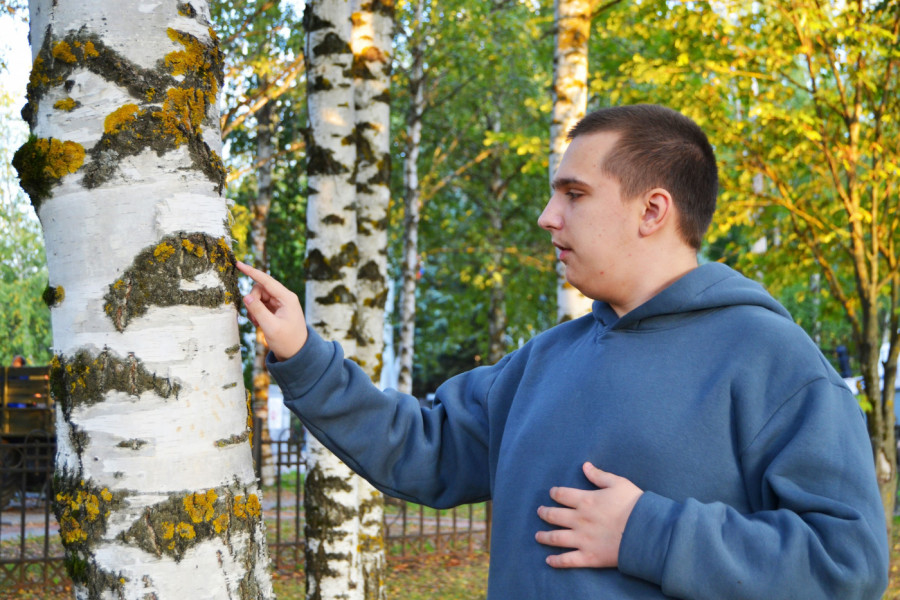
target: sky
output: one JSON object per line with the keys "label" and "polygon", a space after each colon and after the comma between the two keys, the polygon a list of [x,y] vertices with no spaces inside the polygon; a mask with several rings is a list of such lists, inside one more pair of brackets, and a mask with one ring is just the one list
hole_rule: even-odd
{"label": "sky", "polygon": [[31,64],[31,53],[28,41],[28,29],[27,24],[4,13],[0,18],[0,51],[7,65],[7,69],[0,74],[0,85],[4,91],[12,92],[16,97],[22,101],[18,104],[24,103],[25,89]]}

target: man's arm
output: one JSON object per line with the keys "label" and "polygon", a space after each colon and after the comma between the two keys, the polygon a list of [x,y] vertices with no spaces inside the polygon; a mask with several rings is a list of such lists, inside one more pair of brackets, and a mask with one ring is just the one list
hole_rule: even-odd
{"label": "man's arm", "polygon": [[369,376],[352,361],[344,359],[341,345],[326,341],[307,328],[298,297],[273,278],[243,263],[237,267],[256,282],[251,293],[244,298],[251,320],[263,330],[271,351],[267,367],[284,393],[286,406],[298,415],[313,435],[354,470],[389,495],[441,508],[490,498],[486,398],[492,383],[506,361],[457,376],[439,387],[434,408],[422,410],[416,398],[391,390],[383,391],[374,386]]}

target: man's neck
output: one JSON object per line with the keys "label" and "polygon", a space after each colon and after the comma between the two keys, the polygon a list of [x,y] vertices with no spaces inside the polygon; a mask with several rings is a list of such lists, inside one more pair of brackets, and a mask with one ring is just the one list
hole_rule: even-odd
{"label": "man's neck", "polygon": [[699,266],[695,253],[680,255],[659,263],[651,263],[650,267],[642,272],[635,280],[632,293],[622,302],[614,304],[610,301],[610,306],[616,313],[620,317],[640,306],[655,296],[685,275]]}

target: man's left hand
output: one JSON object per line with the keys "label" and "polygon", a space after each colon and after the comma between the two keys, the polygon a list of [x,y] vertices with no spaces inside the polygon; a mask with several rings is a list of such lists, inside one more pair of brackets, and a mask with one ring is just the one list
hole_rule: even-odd
{"label": "man's left hand", "polygon": [[583,467],[586,478],[599,489],[595,490],[582,490],[573,488],[555,487],[550,490],[550,497],[562,507],[538,507],[538,516],[548,523],[562,528],[550,531],[541,531],[536,534],[536,540],[542,544],[575,550],[561,554],[548,556],[547,563],[554,568],[605,567],[616,567],[618,563],[618,552],[627,521],[640,496],[644,492],[627,479],[601,470],[586,462]]}

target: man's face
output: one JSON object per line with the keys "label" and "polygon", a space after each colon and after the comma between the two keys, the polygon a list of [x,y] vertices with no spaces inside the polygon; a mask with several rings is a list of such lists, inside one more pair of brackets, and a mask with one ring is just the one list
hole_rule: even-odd
{"label": "man's face", "polygon": [[622,200],[619,182],[602,173],[600,168],[606,155],[613,147],[618,138],[618,133],[604,132],[578,136],[571,142],[564,155],[552,184],[552,195],[538,221],[539,225],[551,233],[553,245],[557,248],[559,260],[564,264],[567,281],[589,298],[606,301],[615,308],[626,302],[633,285],[631,281],[640,276],[633,262],[635,245],[639,236],[640,202]]}

